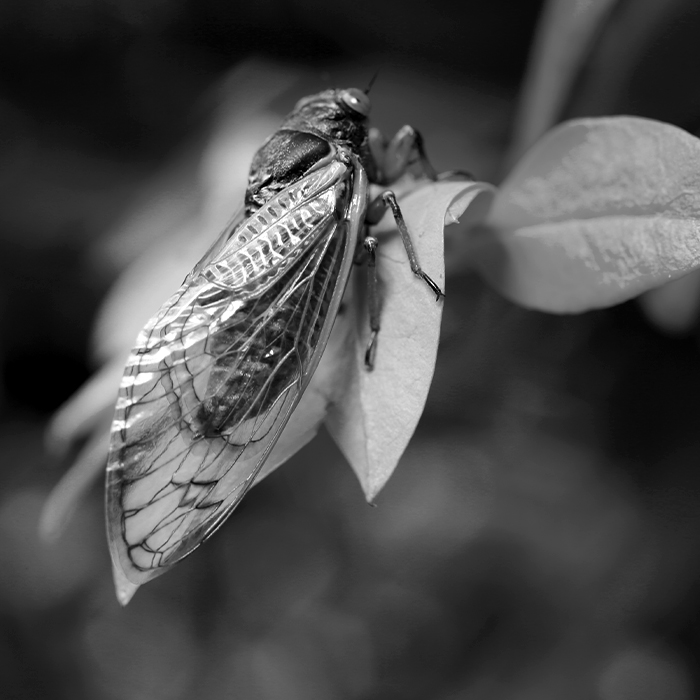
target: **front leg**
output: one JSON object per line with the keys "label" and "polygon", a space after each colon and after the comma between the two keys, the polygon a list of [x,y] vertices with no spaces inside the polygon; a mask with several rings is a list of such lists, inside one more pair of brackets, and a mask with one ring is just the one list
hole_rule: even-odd
{"label": "front leg", "polygon": [[[369,129],[369,145],[371,160],[370,180],[376,184],[383,185],[391,184],[400,178],[413,167],[422,175],[434,181],[454,177],[473,179],[469,173],[454,172],[438,175],[427,157],[420,132],[407,125],[400,129],[392,139],[387,141],[377,129]],[[369,226],[379,223],[388,207],[392,211],[412,272],[424,282],[435,293],[437,302],[444,297],[444,293],[434,281],[420,266],[412,239],[394,192],[390,190],[386,190],[369,203],[364,222]],[[377,239],[368,235],[364,242],[364,252],[367,257],[368,269],[368,295],[370,307],[370,338],[365,355],[365,365],[367,369],[372,370],[380,324],[380,303],[376,263]]]}
{"label": "front leg", "polygon": [[443,291],[439,287],[421,268],[418,259],[413,243],[395,194],[390,189],[381,194],[369,204],[366,216],[366,223],[370,225],[378,223],[383,216],[387,208],[391,209],[394,218],[406,252],[412,272],[426,283],[436,295],[436,301],[445,296]]}
{"label": "front leg", "polygon": [[379,130],[372,127],[369,132],[369,145],[371,154],[377,169],[377,177],[376,184],[386,185],[394,182],[407,172],[411,166],[416,165],[420,173],[432,180],[438,180],[438,175],[426,155],[422,137],[418,131],[409,125],[404,125],[390,140],[386,140]]}
{"label": "front leg", "polygon": [[422,136],[416,129],[409,125],[405,125],[388,141],[377,128],[369,129],[369,148],[375,167],[376,176],[374,180],[375,184],[388,185],[396,181],[414,166],[418,173],[434,181],[456,179],[475,180],[469,172],[462,170],[452,170],[438,174],[430,162],[427,156]]}
{"label": "front leg", "polygon": [[367,257],[368,287],[368,299],[370,330],[370,339],[367,346],[365,354],[365,366],[370,372],[373,368],[374,360],[375,345],[380,328],[380,310],[381,302],[379,294],[379,284],[376,267],[376,255],[379,242],[377,238],[373,236],[366,236],[363,243],[364,252]]}

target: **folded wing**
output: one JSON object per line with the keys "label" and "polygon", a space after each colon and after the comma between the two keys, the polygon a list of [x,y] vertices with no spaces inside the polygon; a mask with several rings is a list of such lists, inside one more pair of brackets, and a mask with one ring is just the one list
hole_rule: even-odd
{"label": "folded wing", "polygon": [[112,432],[107,475],[108,531],[116,573],[137,586],[158,575],[192,551],[222,523],[250,487],[296,405],[323,351],[348,277],[357,238],[357,225],[348,214],[352,203],[367,195],[359,190],[351,169],[334,162],[304,179],[274,198],[253,216],[225,234],[226,240],[195,269],[178,291],[144,328],[130,357],[122,380]]}

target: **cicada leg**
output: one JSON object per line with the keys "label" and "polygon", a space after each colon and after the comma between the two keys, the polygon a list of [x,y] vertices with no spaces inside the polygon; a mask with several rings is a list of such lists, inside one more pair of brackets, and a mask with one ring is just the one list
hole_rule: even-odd
{"label": "cicada leg", "polygon": [[436,301],[445,296],[443,292],[435,282],[422,270],[409,232],[395,194],[390,190],[386,190],[375,199],[368,207],[366,220],[370,225],[378,222],[383,216],[388,206],[391,210],[409,260],[411,270],[414,274],[425,282],[436,295]]}
{"label": "cicada leg", "polygon": [[[373,172],[371,176],[372,181],[380,185],[388,185],[396,181],[414,166],[426,177],[434,181],[457,178],[473,180],[472,175],[464,171],[454,171],[438,174],[428,159],[421,133],[407,124],[399,130],[391,140],[386,140],[378,129],[369,129],[369,147],[372,158]],[[390,190],[385,190],[369,204],[364,221],[370,226],[379,222],[388,208],[392,211],[412,272],[426,283],[436,296],[436,302],[445,294],[429,275],[422,270],[407,226],[394,192]],[[364,248],[368,257],[368,291],[370,322],[370,338],[365,355],[365,364],[368,369],[372,369],[376,343],[380,325],[380,304],[376,263],[377,239],[371,236],[365,236]]]}
{"label": "cicada leg", "polygon": [[404,175],[409,168],[416,166],[421,174],[434,181],[451,179],[455,178],[473,180],[473,176],[466,171],[458,170],[453,170],[438,174],[427,157],[422,134],[410,125],[405,125],[389,140],[385,139],[379,130],[372,127],[369,132],[369,147],[376,170],[375,180],[377,184],[384,185],[391,184]]}
{"label": "cicada leg", "polygon": [[[423,280],[436,295],[436,302],[445,297],[444,293],[429,275],[422,270],[409,232],[394,192],[387,190],[369,204],[366,216],[366,222],[371,225],[377,223],[383,216],[387,208],[391,209],[393,215],[406,252],[411,270],[416,276]],[[366,235],[363,242],[364,253],[366,257],[368,273],[368,300],[370,327],[370,338],[365,354],[365,365],[368,370],[372,370],[376,342],[380,327],[381,304],[376,261],[379,242],[375,236]]]}
{"label": "cicada leg", "polygon": [[377,338],[380,328],[380,304],[379,285],[376,266],[376,254],[379,243],[377,238],[373,236],[366,236],[363,242],[363,246],[367,256],[368,284],[368,306],[370,326],[370,338],[365,353],[365,365],[368,370],[373,369],[375,347]]}

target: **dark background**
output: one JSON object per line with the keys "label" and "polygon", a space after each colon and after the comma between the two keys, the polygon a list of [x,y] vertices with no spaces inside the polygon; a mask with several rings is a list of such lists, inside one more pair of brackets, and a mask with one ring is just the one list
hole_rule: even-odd
{"label": "dark background", "polygon": [[[245,4],[207,1],[10,2],[0,12],[0,698],[172,698],[313,699],[692,698],[696,689],[700,641],[697,549],[700,542],[698,404],[700,380],[696,331],[667,338],[650,325],[634,303],[571,318],[519,310],[465,272],[449,279],[441,350],[430,400],[415,439],[374,509],[368,508],[348,466],[325,434],[253,491],[220,533],[170,574],[144,587],[125,610],[113,598],[99,485],[91,491],[58,542],[40,542],[36,526],[46,497],[69,463],[48,457],[41,441],[48,419],[105,358],[90,339],[94,315],[115,279],[146,247],[167,242],[144,228],[142,240],[123,224],[140,207],[177,188],[185,217],[199,155],[222,129],[222,97],[231,69],[262,76],[281,71],[292,78],[266,110],[285,114],[300,96],[336,83],[364,85],[379,67],[374,93],[375,123],[388,133],[407,121],[422,129],[437,169],[466,166],[482,179],[497,180],[541,3],[526,0],[454,4],[268,2]],[[632,22],[655,4],[622,2],[598,37],[568,99],[565,116],[626,112],[664,118],[692,130],[695,92],[689,73],[698,14],[690,3],[672,2],[673,14],[662,22]],[[603,87],[597,74],[621,65],[615,89]],[[611,46],[639,54],[620,62]],[[240,87],[233,91],[234,111],[246,97]],[[672,90],[663,75],[687,82]]]}

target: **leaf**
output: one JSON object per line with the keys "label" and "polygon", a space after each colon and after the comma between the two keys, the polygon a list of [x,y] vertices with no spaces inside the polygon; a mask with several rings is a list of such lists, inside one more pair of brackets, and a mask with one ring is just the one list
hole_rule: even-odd
{"label": "leaf", "polygon": [[96,430],[82,449],[69,469],[53,489],[44,503],[39,522],[39,534],[45,540],[51,542],[56,541],[64,531],[88,491],[103,473],[106,465],[106,458],[109,445],[109,422],[100,430]]}
{"label": "leaf", "polygon": [[642,118],[615,117],[572,121],[553,130],[534,147],[515,168],[498,193],[484,227],[473,238],[472,252],[475,264],[490,283],[505,296],[525,306],[552,312],[576,312],[616,304],[700,267],[700,140],[675,127]]}
{"label": "leaf", "polygon": [[[336,378],[342,385],[339,399],[330,405],[326,422],[329,431],[356,473],[368,500],[372,501],[392,474],[415,429],[424,407],[434,370],[442,311],[442,302],[438,303],[430,289],[411,272],[400,237],[395,230],[380,237],[377,267],[380,276],[382,301],[381,326],[376,347],[374,370],[368,372],[364,361],[369,335],[369,324],[362,268],[355,279],[355,292],[348,312],[338,321],[352,330],[344,347],[343,373]],[[444,290],[443,234],[446,220],[453,221],[479,201],[478,211],[486,212],[483,200],[493,197],[491,186],[482,183],[446,182],[426,184],[401,200],[401,207],[411,233],[421,267]],[[389,220],[385,218],[383,224],[385,231]]]}
{"label": "leaf", "polygon": [[90,488],[105,471],[110,429],[119,382],[123,372],[124,360],[117,359],[105,365],[88,380],[54,415],[46,432],[45,443],[46,451],[57,459],[65,458],[83,442],[69,469],[48,496],[41,515],[39,526],[41,536],[50,541],[59,537]]}

